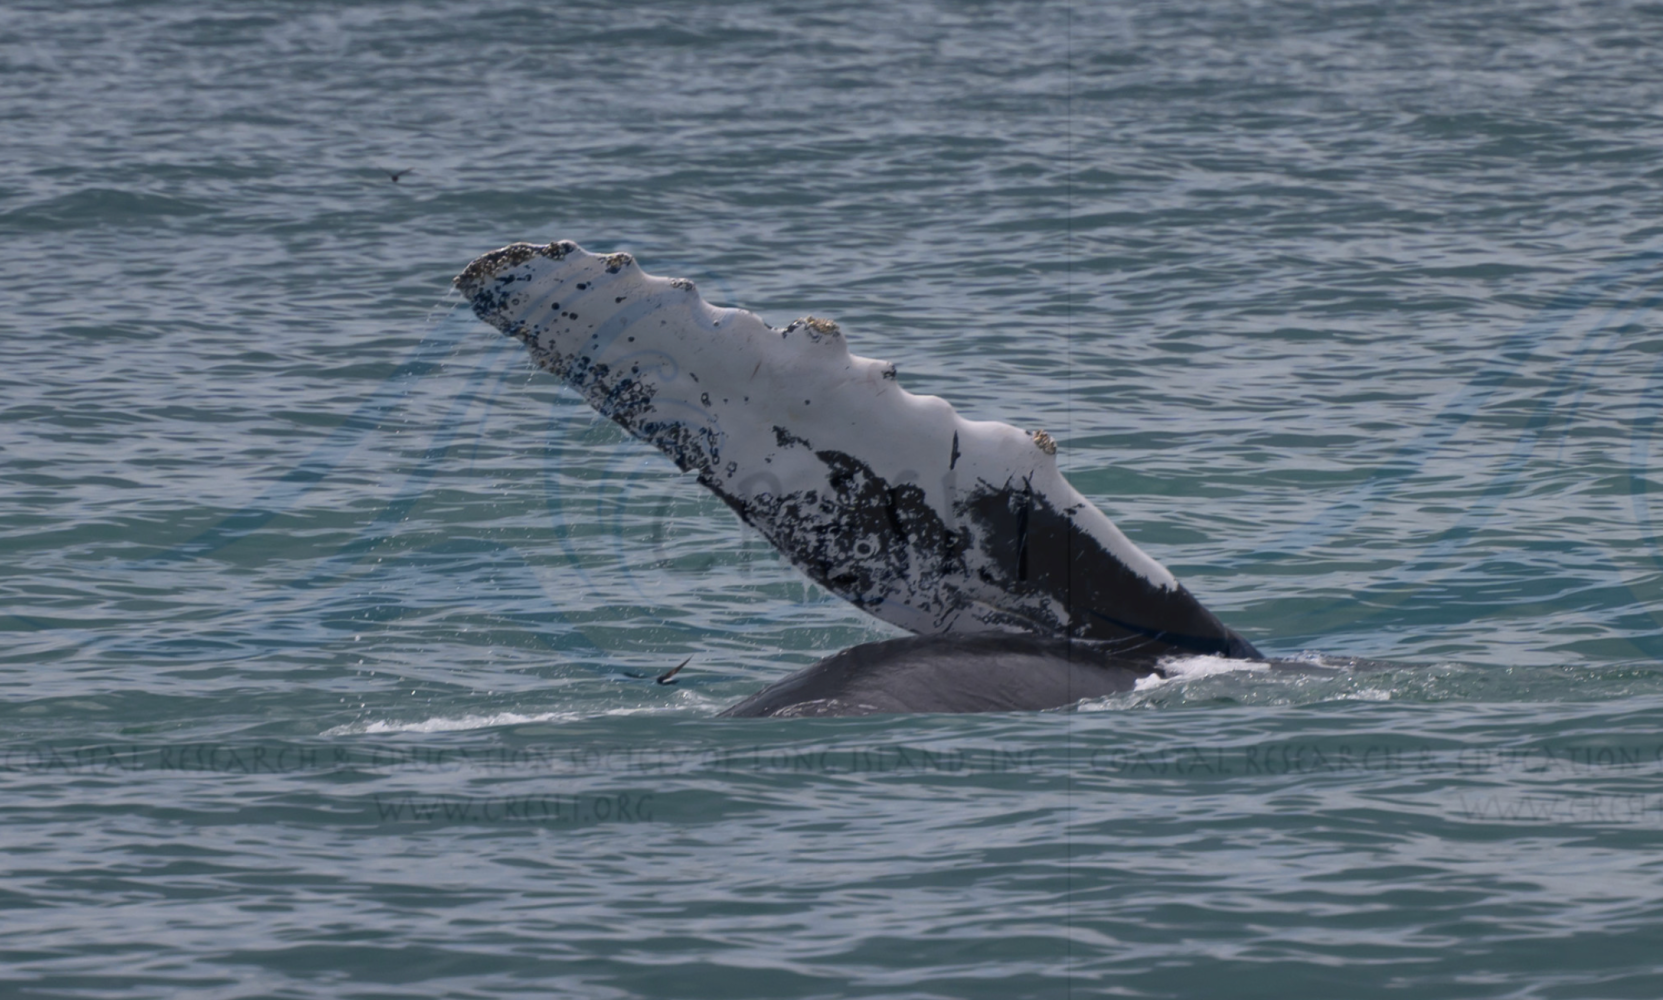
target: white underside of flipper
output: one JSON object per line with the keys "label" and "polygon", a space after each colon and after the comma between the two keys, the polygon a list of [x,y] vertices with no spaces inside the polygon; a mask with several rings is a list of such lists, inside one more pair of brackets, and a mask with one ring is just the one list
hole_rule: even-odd
{"label": "white underside of flipper", "polygon": [[1095,638],[1209,633],[1218,624],[1159,563],[1140,550],[1061,476],[1050,437],[996,422],[965,420],[944,399],[905,392],[891,364],[851,354],[837,324],[809,317],[776,329],[746,310],[712,307],[688,281],[647,275],[628,254],[597,255],[564,241],[544,246],[519,243],[479,258],[455,281],[481,318],[527,344],[534,360],[580,392],[592,406],[694,473],[811,578],[883,620],[919,633],[1020,629]]}

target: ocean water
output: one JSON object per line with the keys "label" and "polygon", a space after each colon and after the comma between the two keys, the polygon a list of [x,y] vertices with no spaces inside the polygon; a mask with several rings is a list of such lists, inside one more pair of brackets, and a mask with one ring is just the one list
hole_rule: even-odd
{"label": "ocean water", "polygon": [[[1663,994],[1663,549],[1663,313],[1663,8],[1655,3],[550,3],[8,3],[0,16],[0,995],[55,998],[706,997],[1655,997]],[[1266,653],[1337,664],[1336,673],[1287,678],[1199,658],[1121,698],[1040,714],[717,721],[720,708],[828,652],[893,633],[802,579],[668,462],[605,422],[460,306],[447,281],[476,254],[517,239],[617,250],[778,324],[807,313],[837,318],[858,353],[895,361],[909,390],[943,395],[969,416],[1050,430],[1071,481]],[[690,657],[675,686],[650,678]]]}

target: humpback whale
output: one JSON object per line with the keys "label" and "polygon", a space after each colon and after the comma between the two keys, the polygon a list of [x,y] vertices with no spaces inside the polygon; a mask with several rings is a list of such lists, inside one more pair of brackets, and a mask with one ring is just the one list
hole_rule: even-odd
{"label": "humpback whale", "polygon": [[711,306],[688,280],[648,275],[628,253],[594,254],[567,240],[542,245],[518,243],[481,255],[453,280],[479,318],[526,345],[534,362],[560,378],[599,412],[666,454],[821,587],[917,638],[863,645],[829,657],[728,710],[731,715],[860,714],[877,711],[981,711],[1050,708],[1129,687],[1167,656],[1196,653],[1259,660],[1257,649],[1223,623],[1065,480],[1057,466],[1052,437],[999,422],[966,420],[943,399],[909,393],[899,385],[894,365],[852,354],[838,324],[812,315],[775,328],[747,310]]}

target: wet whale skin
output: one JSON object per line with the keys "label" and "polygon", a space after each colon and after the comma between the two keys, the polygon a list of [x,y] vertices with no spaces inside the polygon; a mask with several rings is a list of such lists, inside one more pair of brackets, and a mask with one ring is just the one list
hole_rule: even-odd
{"label": "wet whale skin", "polygon": [[726,717],[804,717],[866,715],[896,713],[981,713],[1052,709],[1131,690],[1140,678],[1161,674],[1154,656],[1122,653],[1098,644],[1016,634],[957,636],[914,636],[858,645],[829,656],[720,712]]}

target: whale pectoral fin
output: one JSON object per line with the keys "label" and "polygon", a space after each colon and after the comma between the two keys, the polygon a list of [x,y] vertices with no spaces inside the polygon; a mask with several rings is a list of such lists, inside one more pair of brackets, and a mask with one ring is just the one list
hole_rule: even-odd
{"label": "whale pectoral fin", "polygon": [[844,331],[828,320],[809,317],[777,329],[745,310],[715,308],[702,300],[691,282],[646,275],[627,254],[596,255],[565,240],[544,246],[517,244],[482,255],[455,279],[479,318],[526,342],[536,362],[565,381],[599,411],[666,454],[768,539],[798,569],[870,614],[918,634],[1011,629],[1150,649],[1248,656],[1258,651],[1225,626],[1072,487],[1057,469],[1055,439],[998,422],[966,420],[941,398],[910,394],[893,379],[893,365],[849,354]]}

